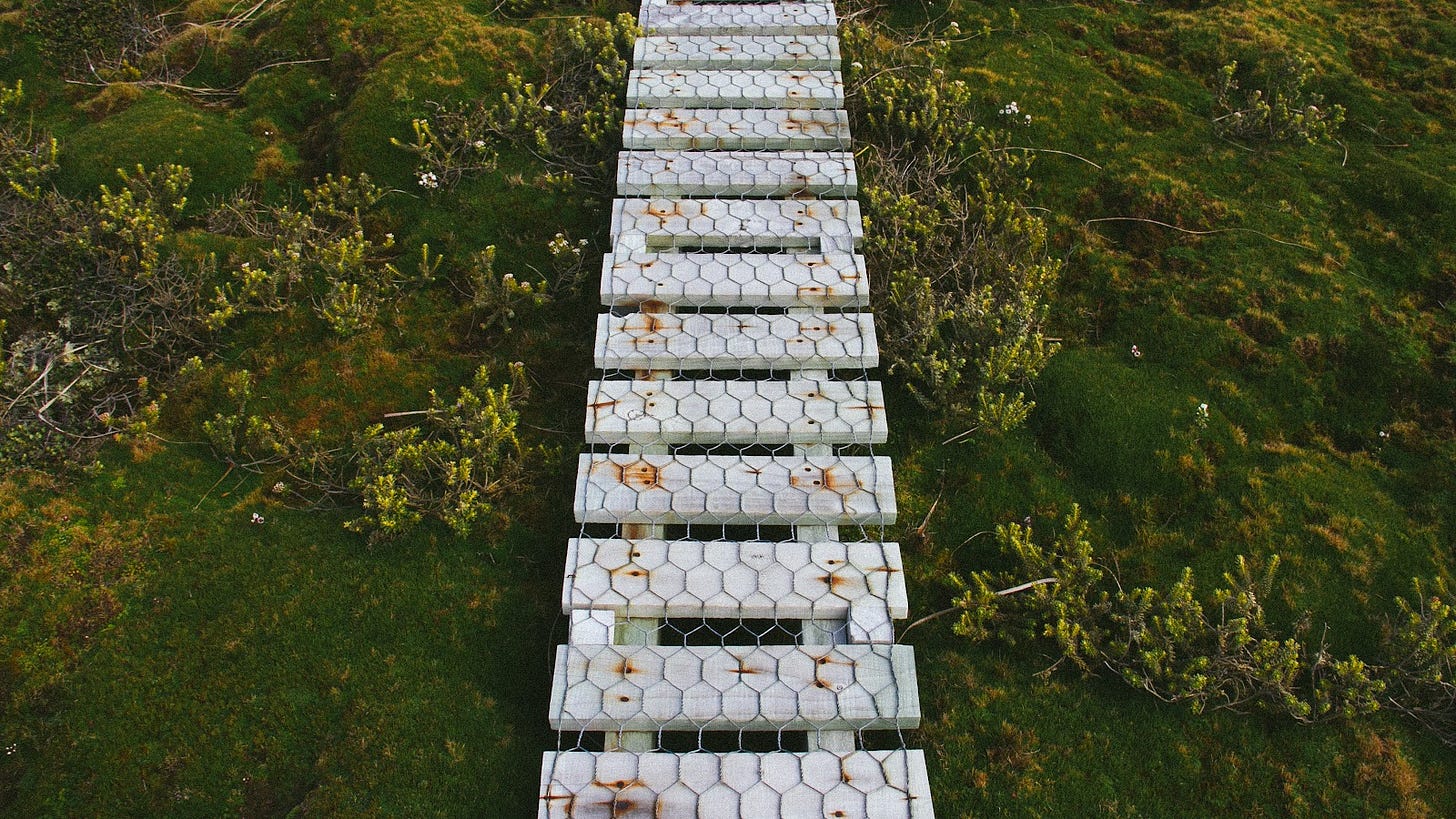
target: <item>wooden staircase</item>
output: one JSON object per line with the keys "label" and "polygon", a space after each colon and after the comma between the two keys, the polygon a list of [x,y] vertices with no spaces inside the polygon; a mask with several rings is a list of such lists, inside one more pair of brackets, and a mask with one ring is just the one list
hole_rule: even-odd
{"label": "wooden staircase", "polygon": [[594,362],[603,375],[590,383],[574,510],[584,534],[569,543],[561,605],[571,619],[570,643],[557,649],[549,719],[564,749],[543,756],[540,817],[934,817],[923,755],[918,749],[866,747],[899,743],[921,720],[913,648],[894,644],[894,623],[908,614],[899,546],[877,539],[897,514],[891,462],[872,450],[888,434],[882,390],[867,374],[879,361],[864,260],[857,250],[863,231],[841,74],[836,15],[830,0],[774,3],[644,0],[629,87],[611,228],[613,247],[604,260]]}

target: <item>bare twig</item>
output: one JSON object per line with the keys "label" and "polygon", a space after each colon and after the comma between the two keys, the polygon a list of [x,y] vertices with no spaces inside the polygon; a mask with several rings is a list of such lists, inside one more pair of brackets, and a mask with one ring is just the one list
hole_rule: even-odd
{"label": "bare twig", "polygon": [[1138,217],[1102,217],[1086,220],[1083,225],[1105,222],[1135,222],[1155,225],[1192,235],[1203,236],[1234,232],[1250,233],[1262,237],[1278,244],[1298,248],[1317,253],[1321,252],[1319,248],[1295,242],[1279,239],[1263,232],[1252,229],[1240,227],[1234,227],[1203,230],[1188,229],[1157,220]]}

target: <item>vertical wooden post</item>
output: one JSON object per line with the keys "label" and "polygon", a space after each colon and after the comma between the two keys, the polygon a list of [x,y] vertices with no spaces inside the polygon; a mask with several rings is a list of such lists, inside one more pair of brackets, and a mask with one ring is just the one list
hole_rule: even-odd
{"label": "vertical wooden post", "polygon": [[[801,622],[800,638],[804,645],[832,645],[846,641],[847,621],[838,619],[809,619]],[[821,731],[810,731],[807,736],[808,750],[826,750],[838,752],[852,752],[855,748],[855,740],[853,731]],[[839,540],[838,526],[795,526],[795,539],[806,542]],[[833,455],[833,446],[826,444],[795,446],[796,455]],[[829,371],[806,370],[798,374],[805,379],[828,380]],[[814,312],[808,309],[794,308],[787,311],[791,314]]]}

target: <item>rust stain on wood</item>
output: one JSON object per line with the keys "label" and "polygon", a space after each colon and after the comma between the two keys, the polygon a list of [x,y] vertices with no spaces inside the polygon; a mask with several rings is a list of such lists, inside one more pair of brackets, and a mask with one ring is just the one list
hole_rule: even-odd
{"label": "rust stain on wood", "polygon": [[797,488],[814,490],[825,489],[843,495],[854,491],[859,488],[859,482],[851,471],[833,466],[821,468],[806,464],[790,476],[790,485]]}
{"label": "rust stain on wood", "polygon": [[660,487],[661,468],[644,460],[639,460],[621,468],[620,481],[623,485],[640,490],[651,489]]}
{"label": "rust stain on wood", "polygon": [[[658,334],[664,330],[667,323],[662,317],[662,312],[653,312],[647,311],[633,314],[624,323],[623,327],[626,332],[645,335]],[[633,341],[634,345],[644,340],[636,337]]]}

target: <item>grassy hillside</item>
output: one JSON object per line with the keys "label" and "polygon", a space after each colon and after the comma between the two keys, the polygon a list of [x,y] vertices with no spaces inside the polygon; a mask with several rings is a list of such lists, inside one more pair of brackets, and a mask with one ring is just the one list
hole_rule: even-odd
{"label": "grassy hillside", "polygon": [[[80,467],[11,472],[0,484],[0,813],[163,815],[526,815],[534,808],[538,752],[556,746],[545,720],[552,647],[565,633],[556,609],[583,392],[588,376],[594,281],[574,289],[548,245],[559,231],[600,254],[607,220],[594,198],[541,177],[546,168],[522,149],[448,190],[423,187],[404,141],[433,104],[499,96],[510,72],[541,78],[557,16],[614,14],[636,5],[428,0],[283,4],[220,39],[177,84],[237,90],[225,96],[66,83],[19,0],[0,0],[0,82],[25,82],[24,122],[58,137],[56,191],[88,198],[120,168],[176,162],[194,170],[189,204],[166,251],[236,269],[267,242],[226,232],[208,210],[246,184],[263,203],[295,202],[323,174],[368,175],[387,192],[360,228],[408,279],[423,268],[421,244],[443,261],[431,281],[408,284],[367,329],[343,337],[304,303],[243,316],[210,340],[198,370],[154,386],[169,395],[150,430],[89,450]],[[894,3],[877,17],[906,34],[947,40],[946,74],[968,83],[977,121],[998,126],[1035,158],[1025,204],[1049,223],[1054,254],[1065,259],[1050,328],[1063,347],[1031,388],[1037,406],[1024,429],[1002,435],[939,427],[893,382],[890,408],[914,619],[945,609],[958,592],[947,576],[1001,565],[989,529],[1025,519],[1041,534],[1078,503],[1090,521],[1095,554],[1128,585],[1169,586],[1187,565],[1207,590],[1242,556],[1283,559],[1270,617],[1285,629],[1304,612],[1335,655],[1378,656],[1383,625],[1414,577],[1451,579],[1456,500],[1456,218],[1456,59],[1456,4],[1446,2],[983,3]],[[1191,713],[1116,680],[1057,668],[1051,643],[970,643],[945,615],[913,628],[927,723],[912,740],[927,750],[940,815],[1456,814],[1452,749],[1388,712],[1310,727],[1259,714]],[[530,476],[467,538],[435,519],[394,540],[369,540],[341,526],[360,515],[357,495],[333,504],[303,504],[283,467],[219,450],[202,425],[238,408],[223,384],[230,372],[254,375],[248,412],[333,446],[372,422],[402,430],[436,391],[449,401],[483,363],[498,381],[519,360],[531,390],[519,407]],[[1218,71],[1236,61],[1247,92],[1297,55],[1309,58],[1306,92],[1345,109],[1344,123],[1317,143],[1226,134],[1219,126]],[[547,306],[518,298],[508,322],[479,305],[470,258],[495,245],[494,275],[563,283]],[[226,14],[230,4],[193,2],[182,13],[203,22]]]}

